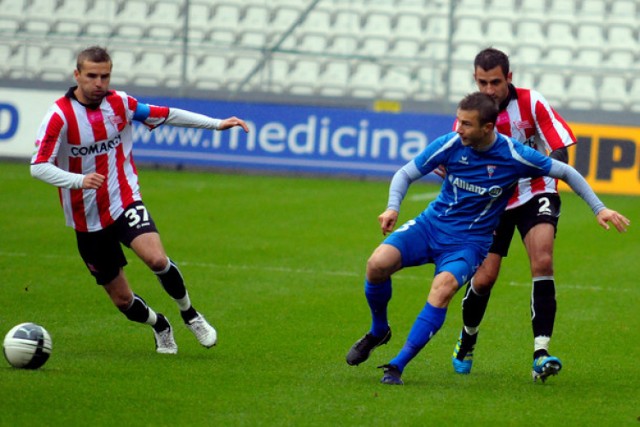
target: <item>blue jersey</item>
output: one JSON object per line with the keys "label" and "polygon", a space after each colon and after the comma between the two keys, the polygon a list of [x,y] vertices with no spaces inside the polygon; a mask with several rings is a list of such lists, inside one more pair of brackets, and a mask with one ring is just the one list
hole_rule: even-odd
{"label": "blue jersey", "polygon": [[443,164],[447,170],[440,194],[426,209],[423,213],[431,224],[450,242],[474,242],[483,245],[490,244],[493,232],[519,179],[525,177],[548,176],[552,162],[550,158],[510,138],[498,133],[494,143],[487,151],[480,151],[463,145],[460,137],[455,131],[438,138],[428,145],[426,149],[414,159],[415,165],[424,176]]}

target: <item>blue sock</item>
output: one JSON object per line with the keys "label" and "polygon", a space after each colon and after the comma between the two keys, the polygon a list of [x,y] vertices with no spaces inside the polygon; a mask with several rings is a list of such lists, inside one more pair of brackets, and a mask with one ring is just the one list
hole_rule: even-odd
{"label": "blue sock", "polygon": [[443,324],[446,316],[447,308],[437,308],[427,303],[418,316],[412,327],[404,346],[395,358],[391,360],[389,364],[394,365],[402,372],[407,364],[411,361],[437,332]]}
{"label": "blue sock", "polygon": [[392,295],[391,279],[388,280],[380,284],[372,284],[367,280],[365,280],[365,295],[371,311],[372,319],[372,324],[370,333],[377,337],[383,337],[389,329],[387,314],[387,307]]}

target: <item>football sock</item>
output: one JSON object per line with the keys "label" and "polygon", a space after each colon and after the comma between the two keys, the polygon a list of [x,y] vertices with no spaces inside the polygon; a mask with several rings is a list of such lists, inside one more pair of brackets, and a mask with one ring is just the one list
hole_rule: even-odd
{"label": "football sock", "polygon": [[553,276],[546,276],[542,277],[537,277],[533,278],[533,285],[531,303],[531,312],[532,326],[534,338],[534,351],[537,352],[547,353],[549,342],[553,332],[556,310],[555,285]]}
{"label": "football sock", "polygon": [[387,314],[387,307],[392,295],[391,279],[388,280],[380,284],[373,284],[366,280],[365,281],[365,294],[372,316],[372,323],[370,333],[377,337],[383,337],[389,329]]}
{"label": "football sock", "polygon": [[134,294],[134,298],[128,308],[120,310],[129,320],[140,323],[145,323],[150,325],[154,325],[157,321],[157,317],[156,313],[152,310],[140,296]]}
{"label": "football sock", "polygon": [[163,271],[155,272],[158,279],[167,293],[175,300],[181,311],[186,311],[191,308],[191,304],[189,296],[185,286],[183,276],[175,263],[168,258],[167,257],[168,262],[167,266]]}
{"label": "football sock", "polygon": [[405,367],[419,352],[437,332],[443,324],[446,316],[447,308],[439,308],[427,303],[418,316],[411,329],[406,342],[401,350],[396,357],[391,360],[389,364],[397,366],[402,373]]}
{"label": "football sock", "polygon": [[490,292],[483,295],[478,294],[473,287],[473,277],[468,285],[464,296],[462,300],[462,311],[463,323],[467,332],[472,335],[476,332],[484,316],[490,297]]}

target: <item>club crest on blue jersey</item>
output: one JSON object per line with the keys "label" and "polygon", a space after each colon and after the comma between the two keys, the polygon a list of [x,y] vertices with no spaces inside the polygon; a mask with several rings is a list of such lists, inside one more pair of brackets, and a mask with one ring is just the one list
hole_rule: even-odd
{"label": "club crest on blue jersey", "polygon": [[496,170],[497,166],[495,165],[488,165],[486,166],[487,170],[488,176],[491,177],[493,176]]}

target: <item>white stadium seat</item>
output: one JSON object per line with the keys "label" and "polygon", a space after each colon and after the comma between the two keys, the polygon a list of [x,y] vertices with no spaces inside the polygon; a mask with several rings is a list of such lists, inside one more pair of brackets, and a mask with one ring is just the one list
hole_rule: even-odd
{"label": "white stadium seat", "polygon": [[623,111],[628,107],[629,99],[629,95],[626,86],[626,80],[623,76],[608,75],[610,76],[605,75],[602,80],[602,82],[599,86],[598,96],[601,109],[611,111]]}

